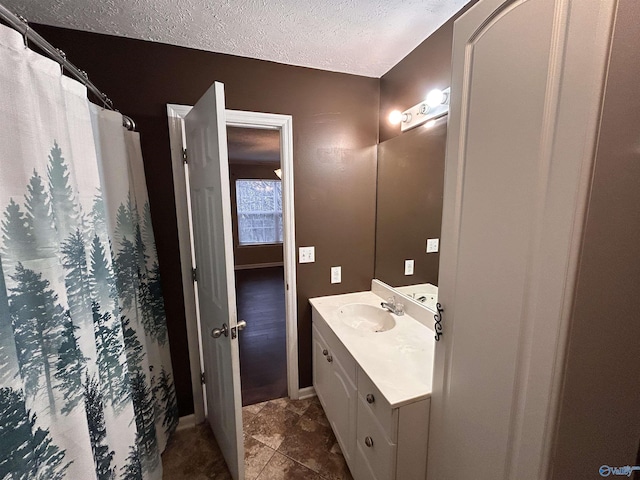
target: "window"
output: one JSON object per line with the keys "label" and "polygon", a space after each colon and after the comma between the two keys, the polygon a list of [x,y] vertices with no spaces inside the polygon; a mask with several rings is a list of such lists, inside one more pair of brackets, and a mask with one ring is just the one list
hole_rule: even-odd
{"label": "window", "polygon": [[236,189],[239,245],[248,245],[283,243],[282,214],[282,204],[281,181],[277,180],[236,180]]}

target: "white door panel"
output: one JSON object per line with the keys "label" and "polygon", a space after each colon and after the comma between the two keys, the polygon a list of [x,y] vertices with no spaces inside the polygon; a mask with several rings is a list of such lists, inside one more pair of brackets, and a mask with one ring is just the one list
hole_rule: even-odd
{"label": "white door panel", "polygon": [[[186,140],[188,156],[197,278],[197,288],[201,327],[208,420],[234,479],[244,480],[244,455],[242,427],[239,353],[236,332],[237,319],[232,240],[231,213],[224,94],[224,86],[216,82],[195,105],[185,119]],[[211,334],[214,329],[221,329],[225,324],[228,332],[214,339]]]}
{"label": "white door panel", "polygon": [[452,66],[451,103],[448,128],[439,284],[439,300],[444,307],[443,334],[435,352],[428,469],[428,480],[468,478],[481,479],[544,479],[557,389],[556,362],[561,362],[567,307],[572,295],[571,250],[579,243],[581,223],[575,218],[584,202],[584,179],[593,158],[594,116],[601,95],[608,23],[613,2],[608,0],[481,0],[455,23]]}

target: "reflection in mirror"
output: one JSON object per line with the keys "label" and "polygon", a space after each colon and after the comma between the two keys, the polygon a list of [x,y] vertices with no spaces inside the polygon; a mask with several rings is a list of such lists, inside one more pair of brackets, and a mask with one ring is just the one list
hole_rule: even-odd
{"label": "reflection in mirror", "polygon": [[429,283],[424,283],[422,284],[418,284],[399,287],[395,287],[395,290],[401,294],[414,300],[422,304],[435,311],[438,297],[438,288],[436,285]]}
{"label": "reflection in mirror", "polygon": [[[378,145],[376,236],[375,277],[393,287],[400,293],[434,309],[437,297],[439,253],[427,253],[427,239],[440,239],[442,211],[446,138],[446,116],[428,128],[421,126],[397,136]],[[413,273],[407,276],[405,266],[407,260],[413,260]]]}

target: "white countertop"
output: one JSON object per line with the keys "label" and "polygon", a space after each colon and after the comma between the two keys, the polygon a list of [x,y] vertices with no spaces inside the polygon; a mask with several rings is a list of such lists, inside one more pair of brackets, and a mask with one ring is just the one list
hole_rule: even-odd
{"label": "white countertop", "polygon": [[430,397],[432,390],[433,360],[435,343],[433,331],[406,314],[401,316],[393,315],[397,326],[385,332],[368,332],[354,329],[343,322],[337,315],[339,308],[350,303],[359,303],[372,305],[378,307],[384,299],[373,293],[368,291],[341,295],[312,298],[310,302],[314,310],[320,315],[380,391],[392,407],[397,407]]}

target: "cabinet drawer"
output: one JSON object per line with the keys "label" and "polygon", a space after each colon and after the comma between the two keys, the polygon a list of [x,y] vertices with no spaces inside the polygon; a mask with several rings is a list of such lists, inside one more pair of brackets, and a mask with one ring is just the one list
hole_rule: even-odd
{"label": "cabinet drawer", "polygon": [[382,429],[390,440],[395,443],[397,442],[398,409],[392,408],[377,388],[362,369],[358,368],[357,376],[358,380],[357,387],[360,398],[360,402],[359,409],[365,410],[378,421]]}
{"label": "cabinet drawer", "polygon": [[366,399],[360,398],[358,403],[357,426],[356,459],[356,480],[391,480],[395,479],[397,446],[388,437],[375,417],[367,407]]}

